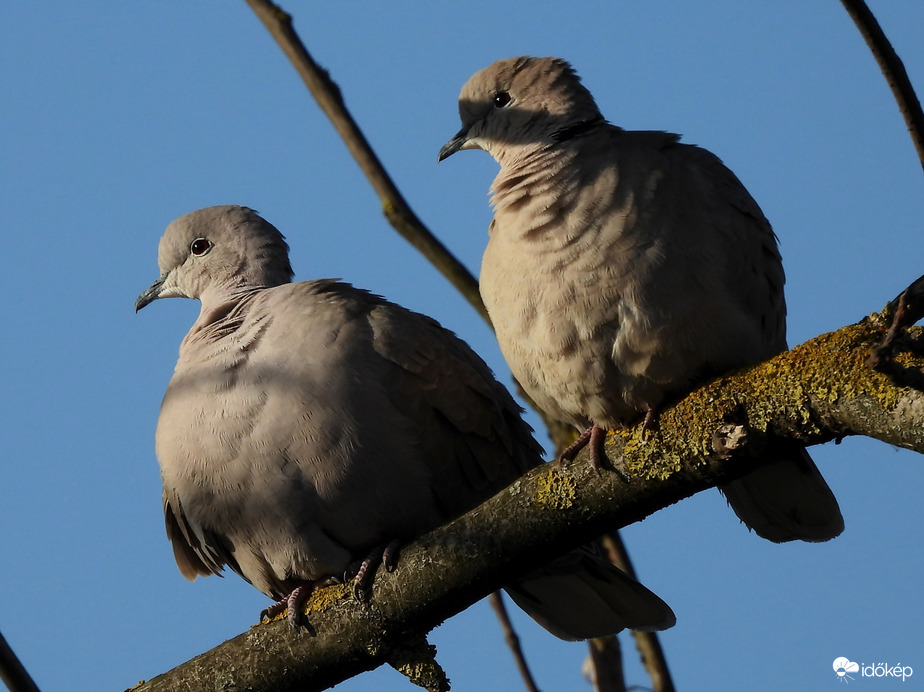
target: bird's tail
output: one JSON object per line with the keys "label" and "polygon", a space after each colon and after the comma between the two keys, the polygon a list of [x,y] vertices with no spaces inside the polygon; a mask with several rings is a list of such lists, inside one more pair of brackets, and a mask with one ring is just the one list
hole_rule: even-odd
{"label": "bird's tail", "polygon": [[778,459],[761,466],[753,472],[721,488],[729,504],[741,520],[761,537],[779,543],[795,540],[818,542],[831,540],[844,530],[844,522],[836,499],[806,450],[797,444],[783,443],[769,452]]}
{"label": "bird's tail", "polygon": [[626,628],[648,631],[667,629],[675,624],[676,618],[670,607],[658,596],[607,561],[596,551],[589,547],[576,550],[527,575],[514,584],[505,586],[506,591],[514,602],[539,624],[551,633],[564,640],[580,640],[613,634]]}

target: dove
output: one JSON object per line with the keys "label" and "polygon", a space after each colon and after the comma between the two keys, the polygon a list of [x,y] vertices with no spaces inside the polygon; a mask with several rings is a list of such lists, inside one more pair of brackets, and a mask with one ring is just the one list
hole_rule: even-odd
{"label": "dove", "polygon": [[[182,342],[177,363],[162,402],[154,443],[161,471],[166,529],[179,570],[188,579],[220,573],[227,566],[276,602],[260,616],[287,613],[293,628],[305,624],[299,611],[314,589],[356,574],[353,593],[359,593],[380,560],[393,567],[396,547],[475,507],[542,462],[541,449],[513,399],[482,360],[461,340],[433,320],[335,279],[293,282],[286,240],[276,228],[248,207],[224,205],[195,210],[169,224],[158,246],[159,278],[136,300],[136,311],[160,298],[185,297],[201,301],[200,315]],[[657,629],[674,625],[674,613],[660,598],[586,548],[568,554],[510,586],[511,597],[552,633],[567,639],[583,639],[628,627]]]}
{"label": "dove", "polygon": [[[586,444],[594,461],[601,461],[606,430],[645,420],[645,430],[653,426],[659,407],[715,376],[768,358],[786,349],[784,273],[775,235],[762,211],[737,177],[713,154],[666,131],[628,131],[607,122],[571,65],[562,59],[522,56],[498,61],[471,76],[458,97],[462,129],[438,152],[440,161],[463,149],[483,149],[501,166],[491,186],[492,221],[480,271],[480,291],[494,325],[502,353],[517,380],[533,400],[550,415],[574,426],[582,433],[561,458],[568,461]],[[802,445],[779,441],[763,453],[767,461],[750,474],[721,488],[738,517],[759,535],[774,542],[829,540],[843,531],[843,519],[835,497]]]}

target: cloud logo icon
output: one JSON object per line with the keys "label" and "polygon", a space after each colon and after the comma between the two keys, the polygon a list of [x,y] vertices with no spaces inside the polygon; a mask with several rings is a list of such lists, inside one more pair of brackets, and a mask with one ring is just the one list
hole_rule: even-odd
{"label": "cloud logo icon", "polygon": [[844,657],[838,657],[833,662],[833,669],[840,680],[847,681],[846,679],[854,679],[847,673],[855,673],[859,672],[859,665]]}

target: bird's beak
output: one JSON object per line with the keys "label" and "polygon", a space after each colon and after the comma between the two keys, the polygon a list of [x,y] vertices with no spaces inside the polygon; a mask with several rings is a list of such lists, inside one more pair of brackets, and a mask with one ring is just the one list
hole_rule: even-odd
{"label": "bird's beak", "polygon": [[135,305],[135,310],[136,314],[141,309],[160,297],[165,282],[169,274],[165,273],[159,277],[156,281],[137,298]]}
{"label": "bird's beak", "polygon": [[468,135],[469,127],[465,126],[450,140],[440,149],[438,156],[438,162],[442,161],[458,151],[464,148],[468,141]]}

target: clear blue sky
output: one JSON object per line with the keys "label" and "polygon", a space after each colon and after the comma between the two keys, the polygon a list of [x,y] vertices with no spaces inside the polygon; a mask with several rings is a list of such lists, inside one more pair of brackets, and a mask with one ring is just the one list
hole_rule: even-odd
{"label": "clear blue sky", "polygon": [[[121,690],[186,660],[251,626],[267,599],[233,575],[188,583],[178,574],[164,533],[153,435],[159,405],[180,344],[199,307],[192,301],[163,301],[135,316],[132,301],[157,276],[156,243],[168,221],[198,207],[233,202],[255,207],[288,236],[298,279],[338,276],[434,317],[466,339],[506,382],[509,374],[489,331],[440,276],[388,227],[365,180],[279,50],[244,2],[88,2],[0,4],[0,283],[3,454],[0,481],[0,627],[44,690]],[[437,166],[436,151],[458,129],[457,92],[471,73],[497,59],[525,53],[566,57],[575,65],[610,120],[629,129],[669,129],[717,153],[749,187],[778,232],[786,269],[790,343],[797,343],[878,310],[924,270],[924,177],[895,104],[868,50],[839,3],[640,2],[524,3],[494,2],[287,3],[306,45],[339,83],[356,119],[420,217],[476,273],[490,216],[486,193],[497,166],[484,152],[464,152]],[[916,673],[901,689],[924,689],[921,488],[924,472],[920,457],[874,441],[850,439],[812,451],[842,506],[847,531],[828,545],[773,545],[748,534],[714,490],[667,509],[623,532],[643,581],[673,605],[679,623],[662,638],[679,689],[834,690],[833,659],[911,665]],[[456,690],[521,688],[489,608],[482,602],[432,635]],[[586,689],[580,675],[584,645],[559,643],[523,617],[516,618],[529,658],[544,691]],[[920,91],[924,93],[924,4],[917,0],[870,2]],[[342,690],[409,690],[408,682],[382,668],[344,684]],[[630,684],[647,684],[629,639],[624,637]],[[857,680],[858,689],[894,687],[895,681]]]}

